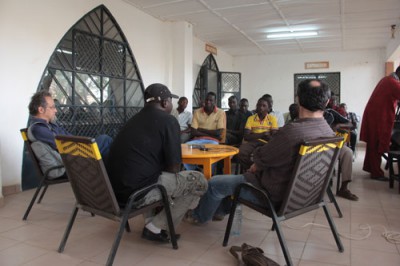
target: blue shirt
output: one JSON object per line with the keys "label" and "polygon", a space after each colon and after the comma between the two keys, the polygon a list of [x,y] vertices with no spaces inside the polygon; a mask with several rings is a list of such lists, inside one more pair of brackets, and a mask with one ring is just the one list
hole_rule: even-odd
{"label": "blue shirt", "polygon": [[[70,133],[65,130],[61,127],[54,123],[48,123],[46,120],[32,116],[31,118],[30,125],[33,125],[31,130],[33,135],[37,140],[47,144],[51,146],[54,150],[57,150],[55,140],[55,135],[71,135]],[[34,123],[38,123],[34,125],[33,126]]]}

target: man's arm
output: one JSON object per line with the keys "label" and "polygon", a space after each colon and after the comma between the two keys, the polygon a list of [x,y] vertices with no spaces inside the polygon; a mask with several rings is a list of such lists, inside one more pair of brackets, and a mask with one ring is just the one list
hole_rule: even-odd
{"label": "man's arm", "polygon": [[292,149],[298,149],[298,147],[294,147],[288,146],[291,141],[284,132],[278,131],[270,140],[267,144],[255,149],[253,157],[255,165],[257,170],[261,171],[269,167],[278,167],[285,164],[286,160],[291,160],[290,156],[297,155],[297,152],[292,152]]}
{"label": "man's arm", "polygon": [[271,135],[270,132],[256,133],[252,133],[249,129],[245,129],[244,139],[247,141],[253,141],[258,139],[262,139],[267,141],[269,140]]}
{"label": "man's arm", "polygon": [[167,166],[165,169],[166,172],[174,173],[178,173],[180,170],[180,168],[181,164],[179,163],[180,164],[176,163],[178,164],[172,164]]}
{"label": "man's arm", "polygon": [[48,126],[42,123],[33,124],[31,130],[34,137],[37,140],[47,144],[55,150],[57,151],[57,149],[55,141],[55,137],[54,133],[50,130]]}
{"label": "man's arm", "polygon": [[164,130],[163,143],[163,151],[165,160],[164,167],[163,171],[174,173],[180,172],[181,160],[181,149],[180,136],[179,131],[180,133],[180,127],[177,120],[171,116],[170,121],[167,122]]}
{"label": "man's arm", "polygon": [[201,128],[197,128],[199,129],[192,128],[192,135],[196,137],[199,137],[206,136],[221,140],[221,137],[223,129],[209,130]]}

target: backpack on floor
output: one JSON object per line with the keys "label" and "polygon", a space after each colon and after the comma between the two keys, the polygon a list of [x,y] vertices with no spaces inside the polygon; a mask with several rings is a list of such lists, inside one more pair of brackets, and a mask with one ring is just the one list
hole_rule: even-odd
{"label": "backpack on floor", "polygon": [[271,259],[263,255],[264,251],[260,248],[251,246],[245,243],[243,243],[241,247],[237,246],[233,246],[230,248],[230,252],[239,262],[240,260],[238,253],[239,252],[241,252],[241,259],[242,263],[239,265],[252,266],[278,266],[280,265]]}

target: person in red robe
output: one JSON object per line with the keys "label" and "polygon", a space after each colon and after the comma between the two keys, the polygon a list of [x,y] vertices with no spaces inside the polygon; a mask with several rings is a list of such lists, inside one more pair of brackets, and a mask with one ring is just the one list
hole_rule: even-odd
{"label": "person in red robe", "polygon": [[395,72],[386,77],[382,78],[375,88],[365,108],[362,123],[360,135],[360,140],[365,141],[367,145],[363,168],[363,170],[370,173],[372,179],[387,181],[381,168],[381,158],[384,152],[388,152],[391,140],[392,129],[393,127],[397,102],[400,98],[400,65]]}

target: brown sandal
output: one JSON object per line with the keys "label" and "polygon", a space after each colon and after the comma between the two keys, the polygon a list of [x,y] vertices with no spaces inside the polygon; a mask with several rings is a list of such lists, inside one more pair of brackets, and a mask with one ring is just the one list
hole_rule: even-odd
{"label": "brown sandal", "polygon": [[346,189],[344,190],[339,190],[337,194],[337,196],[345,198],[349,200],[356,201],[360,200],[359,199],[358,197],[350,192],[350,190]]}

